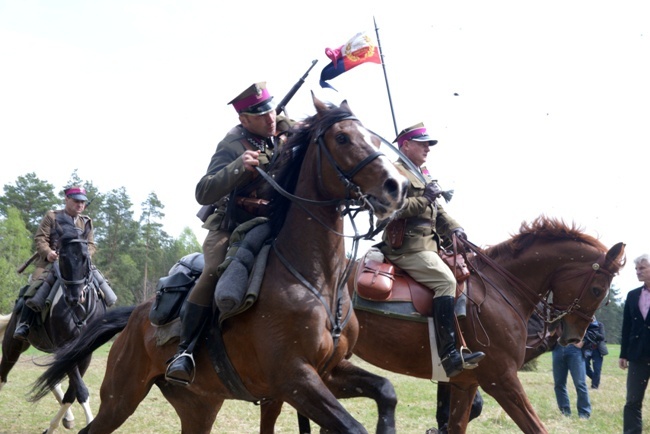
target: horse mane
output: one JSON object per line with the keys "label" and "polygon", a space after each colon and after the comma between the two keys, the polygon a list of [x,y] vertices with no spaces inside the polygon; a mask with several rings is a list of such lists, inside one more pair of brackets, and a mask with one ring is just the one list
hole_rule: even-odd
{"label": "horse mane", "polygon": [[516,256],[523,250],[539,239],[554,240],[571,240],[587,244],[603,252],[607,251],[607,248],[596,238],[583,232],[582,228],[573,223],[570,225],[566,224],[562,219],[552,218],[543,215],[538,217],[531,222],[522,222],[518,233],[514,235],[508,240],[485,249],[485,254],[493,258],[504,256]]}
{"label": "horse mane", "polygon": [[[274,157],[274,162],[269,170],[274,176],[279,185],[287,192],[293,194],[296,188],[301,168],[309,145],[314,142],[325,129],[344,117],[353,116],[346,104],[342,104],[346,108],[337,106],[331,103],[326,103],[327,110],[321,112],[306,118],[292,127],[289,131],[289,137],[287,141]],[[277,235],[284,223],[291,201],[273,188],[270,196],[271,210],[270,214],[271,234]]]}

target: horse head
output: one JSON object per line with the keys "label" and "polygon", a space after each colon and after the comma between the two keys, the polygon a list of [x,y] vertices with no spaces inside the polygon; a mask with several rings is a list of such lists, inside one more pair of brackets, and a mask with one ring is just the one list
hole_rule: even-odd
{"label": "horse head", "polygon": [[619,243],[609,249],[599,240],[585,233],[579,227],[566,225],[562,220],[541,216],[530,223],[522,223],[519,233],[506,242],[491,247],[486,251],[487,255],[515,274],[513,280],[502,273],[515,290],[514,295],[522,298],[520,304],[529,305],[541,315],[549,326],[559,337],[560,345],[575,344],[580,342],[594,314],[608,294],[613,278],[625,264],[625,244]]}
{"label": "horse head", "polygon": [[593,315],[608,295],[613,278],[625,264],[625,243],[618,243],[608,250],[599,251],[595,259],[591,256],[584,257],[588,262],[572,263],[556,274],[551,284],[551,289],[553,296],[552,307],[558,315],[560,336],[559,341],[560,345],[576,344],[580,343],[589,324],[593,319]]}
{"label": "horse head", "polygon": [[61,226],[62,234],[59,240],[59,258],[58,263],[60,280],[63,291],[65,303],[72,307],[76,307],[85,303],[88,291],[88,286],[90,282],[90,257],[88,249],[88,243],[86,239],[80,237],[80,230],[71,224],[66,224]]}
{"label": "horse head", "polygon": [[343,101],[339,107],[321,101],[312,94],[316,115],[306,120],[305,124],[310,126],[310,142],[318,145],[313,150],[317,155],[313,174],[317,178],[318,192],[322,199],[339,198],[357,201],[370,210],[380,219],[388,218],[403,206],[406,197],[407,181],[398,171],[392,163],[379,149],[381,142],[378,137],[365,128],[352,112],[347,102]]}

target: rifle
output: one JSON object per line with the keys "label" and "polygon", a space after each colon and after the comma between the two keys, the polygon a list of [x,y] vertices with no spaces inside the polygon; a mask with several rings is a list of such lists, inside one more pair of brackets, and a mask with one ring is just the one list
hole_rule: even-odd
{"label": "rifle", "polygon": [[304,82],[310,71],[314,67],[318,60],[314,59],[311,65],[306,72],[291,89],[279,103],[276,108],[276,114],[279,114],[283,112],[285,108],[288,103],[293,97],[297,92]]}
{"label": "rifle", "polygon": [[38,253],[36,252],[27,260],[19,267],[17,269],[17,273],[20,274],[38,257]]}

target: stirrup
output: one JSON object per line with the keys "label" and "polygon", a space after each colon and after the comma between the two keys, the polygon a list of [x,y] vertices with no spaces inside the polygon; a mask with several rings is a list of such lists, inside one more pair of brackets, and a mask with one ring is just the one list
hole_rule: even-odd
{"label": "stirrup", "polygon": [[469,348],[465,346],[461,346],[460,349],[459,353],[461,358],[462,364],[464,370],[469,370],[474,369],[479,366],[478,365],[478,361],[479,362],[486,356],[482,352],[482,356],[481,356],[476,360],[470,363],[465,361],[464,353],[469,354],[474,354]]}
{"label": "stirrup", "polygon": [[[184,350],[182,353],[175,355],[169,363],[165,372],[165,379],[170,382],[186,386],[194,382],[196,369],[193,353],[189,353]],[[185,357],[189,357],[191,364],[192,364],[191,369],[192,378],[189,381],[171,376],[169,374],[170,369],[174,363]]]}

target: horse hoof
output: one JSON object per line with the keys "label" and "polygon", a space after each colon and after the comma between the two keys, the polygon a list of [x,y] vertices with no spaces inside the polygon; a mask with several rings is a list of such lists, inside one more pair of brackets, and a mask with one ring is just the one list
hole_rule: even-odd
{"label": "horse hoof", "polygon": [[62,424],[67,430],[74,428],[75,424],[75,421],[73,420],[62,419]]}

